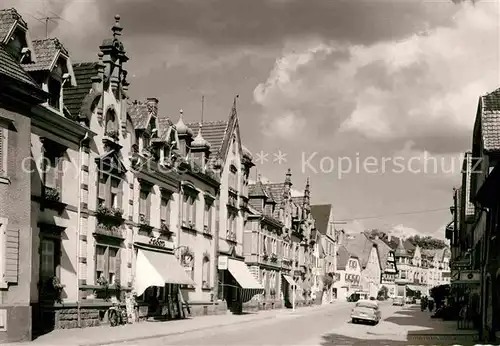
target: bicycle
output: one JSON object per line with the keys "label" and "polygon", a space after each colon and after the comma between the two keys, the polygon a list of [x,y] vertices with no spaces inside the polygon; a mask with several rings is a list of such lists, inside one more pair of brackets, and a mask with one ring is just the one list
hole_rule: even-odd
{"label": "bicycle", "polygon": [[123,325],[128,323],[128,316],[126,310],[123,308],[118,304],[115,304],[109,308],[108,311],[108,319],[111,326],[112,327],[118,326],[119,325]]}

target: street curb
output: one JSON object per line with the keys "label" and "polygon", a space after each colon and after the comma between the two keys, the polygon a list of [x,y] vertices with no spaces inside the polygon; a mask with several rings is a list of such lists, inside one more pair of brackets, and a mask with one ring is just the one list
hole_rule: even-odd
{"label": "street curb", "polygon": [[227,326],[233,326],[255,321],[261,321],[276,318],[276,316],[266,316],[266,317],[247,320],[245,321],[240,321],[233,323],[225,324],[221,324],[203,327],[176,332],[171,332],[163,334],[158,334],[147,336],[143,336],[123,339],[119,340],[115,340],[110,342],[103,342],[78,344],[78,346],[102,346],[111,345],[119,343],[132,342],[136,341],[153,339],[166,337],[169,336],[176,336],[185,334],[193,332],[197,332],[215,328],[219,328]]}

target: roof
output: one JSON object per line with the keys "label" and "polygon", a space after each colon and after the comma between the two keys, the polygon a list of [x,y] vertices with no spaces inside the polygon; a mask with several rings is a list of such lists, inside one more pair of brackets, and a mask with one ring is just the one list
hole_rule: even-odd
{"label": "roof", "polygon": [[[275,197],[272,191],[264,184],[260,180],[255,184],[249,184],[249,190],[250,204],[256,209],[261,212],[263,205],[261,201],[256,198],[264,198],[266,203],[276,203]],[[279,217],[279,209],[275,209],[274,217]]]}
{"label": "roof", "polygon": [[369,238],[365,233],[360,233],[356,234],[352,234],[347,238],[346,247],[350,253],[356,254],[360,260],[360,264],[364,270],[367,266],[369,259],[370,254],[374,245],[375,245]]}
{"label": "roof", "polygon": [[276,204],[275,213],[275,217],[279,217],[279,210],[283,203],[284,199],[285,187],[285,183],[268,183],[264,185],[269,194],[271,194],[271,195],[273,199]]}
{"label": "roof", "polygon": [[481,117],[481,130],[484,149],[487,151],[496,151],[500,150],[500,88],[492,92],[483,96],[480,98],[482,106],[480,117]]}
{"label": "roof", "polygon": [[303,206],[305,201],[305,197],[303,196],[293,196],[295,197],[291,197],[292,201],[293,202],[299,206]]}
{"label": "roof", "polygon": [[3,45],[0,45],[0,74],[4,75],[17,81],[34,88],[41,90],[40,86],[36,82],[21,66],[5,49]]}
{"label": "roof", "polygon": [[323,205],[312,205],[311,208],[311,213],[315,221],[316,228],[321,234],[326,235],[328,230],[328,226],[330,218],[330,214],[332,209],[332,205],[330,204],[325,204]]}
{"label": "roof", "polygon": [[387,267],[389,255],[391,251],[393,251],[385,242],[378,238],[376,238],[372,240],[377,246],[377,247],[381,261],[380,265],[382,270],[385,270]]}
{"label": "roof", "polygon": [[349,258],[356,258],[358,257],[354,254],[350,253],[347,248],[343,245],[339,245],[337,251],[337,270],[345,270],[346,267],[348,262]]}
{"label": "roof", "polygon": [[14,24],[18,22],[27,28],[27,23],[23,20],[21,15],[13,8],[8,9],[4,9],[0,10],[0,42],[3,42],[11,30]]}
{"label": "roof", "polygon": [[[210,143],[211,147],[210,162],[213,162],[220,152],[225,138],[228,130],[229,121],[225,120],[224,121],[220,121],[202,122],[202,128],[201,133],[204,139]],[[199,122],[194,122],[186,124],[189,128],[194,129],[199,129]]]}
{"label": "roof", "polygon": [[141,101],[129,102],[127,106],[127,111],[132,121],[133,125],[135,129],[146,129],[150,118],[150,114],[146,103]]}
{"label": "roof", "polygon": [[98,62],[87,62],[81,63],[73,64],[73,69],[77,83],[77,87],[68,86],[67,88],[65,87],[63,96],[64,100],[64,105],[73,116],[79,115],[82,102],[84,98],[90,91],[92,87],[92,83],[91,78],[97,76],[97,72]]}
{"label": "roof", "polygon": [[34,52],[36,59],[36,63],[23,64],[23,68],[27,71],[45,71],[50,69],[55,58],[58,53],[61,52],[67,56],[69,55],[67,50],[57,38],[49,38],[41,40],[32,40]]}
{"label": "roof", "polygon": [[403,242],[402,238],[399,238],[398,246],[396,247],[395,252],[395,256],[398,257],[409,257],[410,255],[406,248]]}
{"label": "roof", "polygon": [[268,194],[265,187],[264,186],[261,181],[256,182],[258,183],[248,185],[248,196],[251,197],[261,197],[268,198]]}

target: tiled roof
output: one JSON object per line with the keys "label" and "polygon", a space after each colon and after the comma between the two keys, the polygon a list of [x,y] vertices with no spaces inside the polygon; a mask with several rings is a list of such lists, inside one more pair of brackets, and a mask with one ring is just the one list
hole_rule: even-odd
{"label": "tiled roof", "polygon": [[[220,152],[223,144],[224,139],[226,135],[228,128],[229,121],[214,121],[210,122],[202,122],[202,135],[204,139],[210,143],[211,147],[210,161],[213,162]],[[189,128],[194,129],[199,129],[199,122],[186,124]]]}
{"label": "tiled roof", "polygon": [[268,193],[265,190],[265,188],[262,182],[258,181],[257,183],[248,185],[248,196],[251,197],[268,197]]}
{"label": "tiled roof", "polygon": [[0,42],[3,42],[5,38],[12,28],[15,23],[19,21],[24,27],[28,27],[26,23],[22,18],[20,14],[13,8],[7,9],[0,10]]}
{"label": "tiled roof", "polygon": [[377,246],[378,251],[381,262],[380,264],[382,270],[385,270],[387,266],[387,261],[389,257],[389,255],[392,250],[385,242],[378,238],[376,238],[372,240]]}
{"label": "tiled roof", "polygon": [[0,45],[0,74],[1,74],[37,89],[40,89],[40,87],[36,82],[21,66],[5,49],[3,45]]}
{"label": "tiled roof", "polygon": [[159,116],[157,119],[158,123],[158,138],[163,141],[166,141],[168,136],[169,130],[173,124],[173,122],[169,119],[171,118]]}
{"label": "tiled roof", "polygon": [[486,95],[481,97],[482,102],[481,123],[481,127],[484,149],[487,151],[496,151],[500,150],[500,88]]}
{"label": "tiled roof", "polygon": [[23,64],[23,68],[28,71],[45,71],[50,69],[56,55],[61,52],[67,56],[69,55],[68,52],[62,44],[57,38],[47,38],[49,39],[37,40],[32,40],[34,52],[36,59],[36,63]]}
{"label": "tiled roof", "polygon": [[350,257],[357,258],[359,257],[354,254],[349,252],[349,250],[343,245],[339,245],[337,249],[337,270],[345,270],[349,259]]}
{"label": "tiled roof", "polygon": [[374,244],[364,233],[359,233],[357,234],[351,235],[347,238],[346,247],[350,253],[356,254],[360,260],[360,264],[364,270],[368,262],[370,254]]}
{"label": "tiled roof", "polygon": [[327,204],[323,205],[312,205],[311,207],[311,211],[312,215],[315,220],[316,229],[321,233],[321,234],[326,235],[328,230],[328,224],[330,219],[330,215],[332,207],[331,204]]}
{"label": "tiled roof", "polygon": [[150,115],[146,103],[136,100],[136,101],[128,103],[127,111],[132,120],[135,129],[146,129],[150,118]]}
{"label": "tiled roof", "polygon": [[285,184],[283,183],[268,183],[264,185],[266,189],[273,199],[276,204],[275,213],[275,217],[279,217],[279,210],[282,205],[284,200]]}
{"label": "tiled roof", "polygon": [[294,196],[293,198],[292,196],[292,201],[298,205],[299,206],[303,206],[304,204],[304,200],[305,200],[304,196]]}
{"label": "tiled roof", "polygon": [[88,94],[92,87],[92,83],[91,78],[97,75],[97,67],[98,63],[94,62],[88,62],[86,63],[81,63],[73,64],[73,69],[76,79],[77,85],[76,87],[68,86],[67,88],[65,87],[63,96],[64,100],[64,104],[71,114],[75,117],[79,115],[83,99]]}

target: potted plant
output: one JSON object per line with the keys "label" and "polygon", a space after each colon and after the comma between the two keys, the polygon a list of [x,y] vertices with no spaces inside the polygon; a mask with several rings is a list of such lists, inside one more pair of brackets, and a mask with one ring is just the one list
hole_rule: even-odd
{"label": "potted plant", "polygon": [[60,303],[62,302],[61,295],[62,291],[65,287],[66,286],[62,284],[57,276],[54,276],[51,281],[53,290],[54,290],[56,296],[56,300],[59,304]]}
{"label": "potted plant", "polygon": [[262,260],[267,261],[268,259],[268,255],[265,251],[262,256]]}
{"label": "potted plant", "polygon": [[167,223],[168,222],[162,222],[160,228],[161,233],[164,235],[170,240],[173,234],[172,230],[171,232]]}
{"label": "potted plant", "polygon": [[96,296],[99,298],[103,299],[108,300],[109,296],[109,292],[108,294],[109,288],[109,283],[107,279],[102,275],[97,279],[97,285],[100,286],[99,289],[96,290]]}
{"label": "potted plant", "polygon": [[278,258],[276,254],[274,253],[272,253],[270,258],[271,262],[276,263],[278,260]]}
{"label": "potted plant", "polygon": [[44,198],[46,201],[55,202],[59,202],[60,200],[60,193],[56,188],[46,187],[44,189]]}

